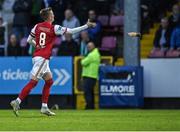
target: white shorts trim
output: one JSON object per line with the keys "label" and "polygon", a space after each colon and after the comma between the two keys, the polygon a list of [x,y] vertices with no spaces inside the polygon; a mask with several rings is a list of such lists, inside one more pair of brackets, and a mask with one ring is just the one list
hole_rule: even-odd
{"label": "white shorts trim", "polygon": [[43,77],[45,73],[50,72],[51,73],[49,66],[49,60],[42,57],[38,57],[40,56],[32,58],[33,66],[32,70],[31,71],[31,75],[32,75],[38,78],[38,79],[42,79],[42,77]]}

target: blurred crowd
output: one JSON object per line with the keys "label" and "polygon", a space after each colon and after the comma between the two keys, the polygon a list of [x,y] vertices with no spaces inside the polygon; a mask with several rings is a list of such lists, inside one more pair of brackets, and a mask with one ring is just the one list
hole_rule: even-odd
{"label": "blurred crowd", "polygon": [[160,21],[160,25],[155,34],[154,39],[154,47],[152,51],[151,52],[151,56],[158,57],[179,57],[180,55],[180,1],[176,1],[178,2],[172,6],[171,12],[169,15],[163,16],[162,16]]}
{"label": "blurred crowd", "polygon": [[[78,34],[70,35],[58,36],[56,39],[52,54],[55,56],[66,56],[87,55],[87,46],[86,46],[89,41],[94,41],[97,47],[101,47],[103,49],[101,46],[101,40],[102,36],[101,32],[104,25],[100,24],[105,20],[100,17],[103,16],[122,16],[123,8],[123,0],[75,0],[77,1],[69,0],[1,0],[0,3],[0,53],[1,56],[4,56],[4,49],[3,45],[5,45],[5,32],[8,32],[7,53],[8,56],[27,56],[33,54],[33,47],[29,46],[26,41],[32,27],[36,24],[42,21],[39,15],[39,11],[43,8],[48,7],[52,7],[53,11],[55,15],[55,19],[54,24],[58,24],[70,28],[74,28],[82,25],[86,23],[88,19],[97,23],[96,27],[91,29],[86,30]],[[115,24],[115,26],[122,26],[122,22],[119,24]],[[6,24],[7,28],[4,28]],[[109,24],[107,22],[107,27]],[[107,52],[111,54],[110,51]]]}

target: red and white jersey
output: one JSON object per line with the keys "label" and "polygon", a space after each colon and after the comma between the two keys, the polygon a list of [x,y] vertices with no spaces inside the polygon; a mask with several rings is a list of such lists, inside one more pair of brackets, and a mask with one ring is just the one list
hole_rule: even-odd
{"label": "red and white jersey", "polygon": [[55,38],[56,38],[56,35],[63,35],[67,30],[67,28],[59,26],[60,25],[52,25],[51,23],[47,22],[44,22],[36,24],[32,30],[31,29],[31,33],[30,35],[35,39],[36,43],[36,47],[34,52],[33,57],[38,56],[40,56],[46,59],[49,59],[51,55],[52,50]]}

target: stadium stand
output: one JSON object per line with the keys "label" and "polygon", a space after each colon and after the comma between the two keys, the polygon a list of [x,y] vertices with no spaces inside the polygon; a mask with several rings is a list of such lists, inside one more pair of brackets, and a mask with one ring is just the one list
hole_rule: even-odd
{"label": "stadium stand", "polygon": [[[179,53],[178,46],[179,45],[178,38],[178,34],[177,30],[179,26],[180,22],[180,8],[178,4],[174,4],[172,7],[171,11],[173,12],[169,13],[171,12],[166,12],[166,17],[168,17],[168,19],[166,18],[162,18],[161,21],[161,25],[157,28],[155,33],[154,34],[154,48],[153,48],[148,56],[148,57],[153,58],[175,58],[179,57]],[[167,21],[166,27],[163,30],[164,25],[164,21]],[[157,43],[163,43],[163,42],[167,43],[164,45],[160,44],[160,45]],[[141,51],[144,52],[145,50]]]}
{"label": "stadium stand", "polygon": [[117,41],[116,37],[112,36],[105,36],[107,37],[103,37],[102,40],[101,47],[99,48],[101,52],[102,55],[114,55],[115,53],[114,54],[116,46],[117,42]]}
{"label": "stadium stand", "polygon": [[141,58],[147,58],[153,46],[153,41],[154,35],[159,26],[159,24],[154,24],[154,27],[150,29],[150,30],[149,34],[144,34],[141,40]]}

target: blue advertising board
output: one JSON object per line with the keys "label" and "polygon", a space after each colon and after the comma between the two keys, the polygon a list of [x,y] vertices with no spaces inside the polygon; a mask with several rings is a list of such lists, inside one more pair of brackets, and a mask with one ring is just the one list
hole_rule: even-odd
{"label": "blue advertising board", "polygon": [[102,66],[100,67],[99,84],[99,104],[100,108],[107,107],[139,107],[143,106],[143,68],[141,67],[124,66],[122,67],[106,66]]}
{"label": "blue advertising board", "polygon": [[[18,58],[12,57],[4,57],[0,58],[0,94],[18,94],[21,90],[28,82],[30,78],[30,72],[32,68],[32,58],[30,57],[16,57]],[[53,85],[51,89],[51,94],[62,94],[60,95],[72,94],[72,57],[53,57],[50,61],[50,68],[53,75],[53,79],[54,81]],[[32,90],[31,94],[40,94],[42,93],[42,89],[44,85],[44,81],[40,80],[37,86]]]}

